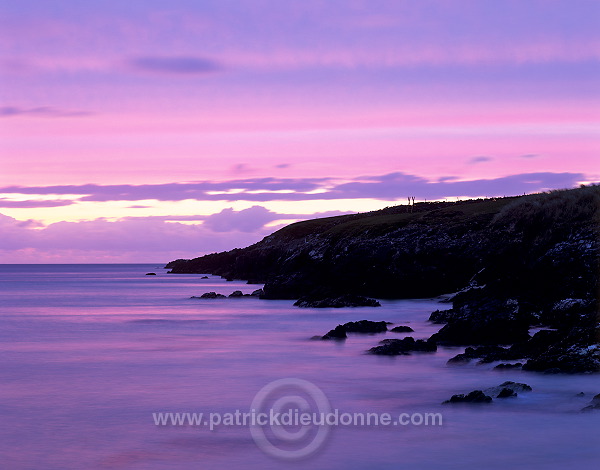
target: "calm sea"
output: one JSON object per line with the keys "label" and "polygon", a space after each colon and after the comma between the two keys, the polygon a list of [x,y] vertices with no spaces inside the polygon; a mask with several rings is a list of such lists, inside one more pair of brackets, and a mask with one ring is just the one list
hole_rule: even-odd
{"label": "calm sea", "polygon": [[[259,286],[194,275],[170,275],[159,265],[0,265],[0,300],[1,410],[0,463],[1,469],[260,469],[283,468],[339,469],[597,469],[600,463],[599,413],[578,412],[600,389],[598,376],[550,376],[519,371],[493,371],[491,365],[446,366],[446,360],[462,350],[454,348],[393,358],[364,355],[364,351],[385,338],[403,338],[405,334],[352,335],[344,342],[316,341],[310,337],[323,334],[340,323],[364,319],[381,320],[413,327],[415,338],[425,338],[440,328],[425,321],[433,310],[446,307],[435,300],[382,301],[382,308],[334,309],[298,309],[289,301],[267,301],[252,297],[219,299],[189,299],[208,291],[229,294],[236,289],[248,294]],[[440,413],[444,424],[375,425],[292,426],[285,429],[267,426],[253,431],[245,425],[217,426],[212,431],[204,424],[156,425],[156,413],[185,412],[211,414],[214,420],[269,402],[283,410],[295,403],[302,410],[336,410],[349,416],[371,413],[416,417]],[[498,385],[507,379],[532,385],[534,391],[488,405],[452,406],[440,404],[454,394]]]}

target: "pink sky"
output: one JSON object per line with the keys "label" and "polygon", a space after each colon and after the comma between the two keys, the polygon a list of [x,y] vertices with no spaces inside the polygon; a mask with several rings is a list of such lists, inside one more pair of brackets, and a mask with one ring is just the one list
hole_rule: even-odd
{"label": "pink sky", "polygon": [[0,262],[163,261],[246,245],[284,224],[324,212],[328,214],[375,209],[404,201],[408,193],[431,199],[518,194],[599,181],[600,125],[600,3],[592,1],[420,1],[329,1],[245,1],[100,2],[6,0],[0,6],[0,231]]}

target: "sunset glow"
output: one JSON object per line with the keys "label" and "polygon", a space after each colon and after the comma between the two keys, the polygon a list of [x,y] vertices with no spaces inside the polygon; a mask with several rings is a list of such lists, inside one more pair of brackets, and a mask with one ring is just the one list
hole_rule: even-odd
{"label": "sunset glow", "polygon": [[600,181],[600,62],[599,3],[594,1],[451,2],[243,1],[99,2],[7,0],[0,5],[0,231],[0,262],[166,261],[251,244],[285,223],[308,218],[377,209],[404,202],[409,195],[425,200],[522,194]]}

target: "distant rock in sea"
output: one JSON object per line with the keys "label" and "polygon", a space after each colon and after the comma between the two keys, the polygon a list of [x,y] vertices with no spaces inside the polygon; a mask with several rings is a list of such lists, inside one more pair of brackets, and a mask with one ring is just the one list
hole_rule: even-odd
{"label": "distant rock in sea", "polygon": [[450,399],[443,402],[442,404],[470,403],[491,403],[493,398],[487,395],[481,390],[474,390],[466,395],[462,394],[453,395]]}
{"label": "distant rock in sea", "polygon": [[380,346],[375,346],[367,351],[368,354],[381,355],[387,355],[391,356],[398,355],[406,355],[413,351],[418,352],[433,352],[437,351],[437,346],[434,341],[421,339],[417,340],[410,336],[402,339],[385,339],[380,342]]}
{"label": "distant rock in sea", "polygon": [[392,327],[391,331],[397,333],[407,333],[414,332],[414,331],[411,327],[407,326],[398,326],[393,328]]}
{"label": "distant rock in sea", "polygon": [[201,299],[211,299],[222,298],[226,298],[226,296],[225,295],[214,292],[208,292],[204,293],[200,296],[193,296],[190,298]]}

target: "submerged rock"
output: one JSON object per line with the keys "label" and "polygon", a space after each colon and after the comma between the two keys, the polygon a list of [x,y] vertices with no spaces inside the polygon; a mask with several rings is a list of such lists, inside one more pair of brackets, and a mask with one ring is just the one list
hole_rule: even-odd
{"label": "submerged rock", "polygon": [[321,337],[321,339],[326,340],[332,339],[339,340],[345,339],[347,338],[346,329],[343,325],[338,325],[337,327],[332,330],[331,329],[328,333]]}
{"label": "submerged rock", "polygon": [[356,333],[379,333],[387,331],[387,323],[384,321],[378,321],[380,322],[365,320],[360,320],[362,321],[350,322],[343,325],[347,332]]}
{"label": "submerged rock", "polygon": [[422,352],[433,352],[437,351],[437,347],[435,343],[429,340],[421,340],[423,339],[416,340],[412,337],[408,337],[401,339],[386,339],[381,341],[379,346],[371,347],[367,352],[368,354],[381,355],[406,355],[413,351]]}
{"label": "submerged rock", "polygon": [[383,321],[378,322],[366,320],[360,320],[362,321],[350,322],[342,325],[338,325],[334,330],[332,330],[322,337],[322,339],[331,339],[333,338],[338,339],[347,337],[346,333],[354,333],[369,334],[387,332],[387,322]]}
{"label": "submerged rock", "polygon": [[598,394],[594,396],[589,405],[583,408],[582,411],[589,411],[596,410],[600,409],[600,394]]}
{"label": "submerged rock", "polygon": [[407,326],[398,326],[391,329],[392,332],[401,333],[407,333],[414,332],[414,331],[411,327]]}
{"label": "submerged rock", "polygon": [[489,395],[496,396],[501,393],[508,393],[502,390],[508,390],[515,393],[532,392],[532,387],[528,385],[523,383],[519,383],[511,381],[506,381],[498,386],[485,389],[484,392]]}
{"label": "submerged rock", "polygon": [[226,296],[222,294],[219,294],[215,292],[206,292],[208,293],[204,293],[200,296],[193,296],[190,298],[198,298],[207,299],[205,298],[211,299],[222,298],[226,298]]}
{"label": "submerged rock", "polygon": [[498,394],[496,397],[497,398],[505,398],[516,397],[517,395],[517,393],[509,388],[503,388]]}
{"label": "submerged rock", "polygon": [[443,402],[443,404],[468,403],[491,403],[493,398],[487,395],[481,390],[474,390],[466,395],[462,394],[453,395],[450,399]]}

